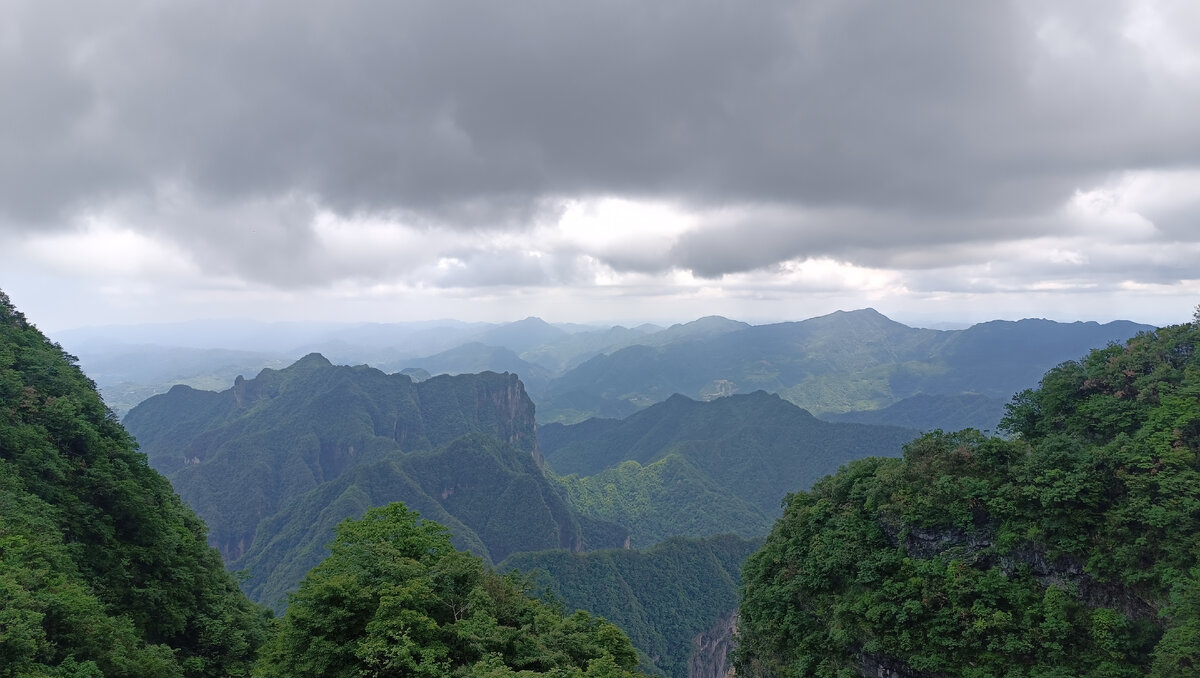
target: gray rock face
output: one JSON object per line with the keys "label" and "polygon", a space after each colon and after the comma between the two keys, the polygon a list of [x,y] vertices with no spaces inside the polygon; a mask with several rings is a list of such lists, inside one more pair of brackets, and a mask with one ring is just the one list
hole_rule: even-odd
{"label": "gray rock face", "polygon": [[693,640],[693,652],[688,662],[688,678],[727,678],[734,675],[729,655],[735,644],[735,638],[738,612],[734,610],[723,616],[708,630],[696,636]]}

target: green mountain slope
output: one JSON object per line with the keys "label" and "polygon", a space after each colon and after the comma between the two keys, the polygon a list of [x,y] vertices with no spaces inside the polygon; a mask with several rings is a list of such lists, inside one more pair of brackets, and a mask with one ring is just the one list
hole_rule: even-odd
{"label": "green mountain slope", "polygon": [[217,553],[205,544],[205,526],[179,500],[166,480],[149,466],[72,359],[34,328],[0,291],[0,676],[213,676],[246,675],[255,650],[266,632],[266,618],[249,603],[223,568]]}
{"label": "green mountain slope", "polygon": [[[712,629],[736,609],[741,566],[745,558],[759,546],[761,540],[743,540],[728,534],[704,539],[673,538],[643,551],[613,550],[584,553],[549,552],[516,554],[499,565],[500,570],[514,569],[535,574],[535,581],[571,609],[582,609],[606,618],[624,629],[643,656],[643,669],[675,678],[687,677],[696,637]],[[723,651],[711,660],[724,663]]]}
{"label": "green mountain slope", "polygon": [[[640,345],[597,356],[551,381],[538,401],[541,422],[574,422],[590,416],[578,406],[588,401],[581,395],[643,407],[678,393],[701,399],[762,389],[779,394],[795,404],[819,414],[880,409],[915,394],[948,395],[972,393],[1007,399],[1012,393],[1035,384],[1041,373],[1058,363],[1114,341],[1122,341],[1150,327],[1127,322],[1065,324],[1042,320],[984,323],[965,330],[943,331],[913,328],[894,322],[871,309],[836,313],[804,321],[747,327],[718,335],[656,346]],[[603,412],[613,405],[593,404],[592,412]]]}
{"label": "green mountain slope", "polygon": [[1192,676],[1200,662],[1200,354],[1200,326],[1185,325],[1160,329],[1063,364],[1046,373],[1039,388],[1014,397],[1004,424],[1015,439],[986,438],[975,432],[929,434],[908,446],[902,460],[869,459],[857,462],[806,492],[789,496],[785,514],[745,568],[738,676],[813,675],[875,675],[890,671],[909,676]]}
{"label": "green mountain slope", "polygon": [[155,466],[168,473],[178,492],[211,526],[212,540],[232,567],[249,570],[245,588],[254,598],[280,609],[287,593],[322,556],[335,524],[372,506],[401,500],[452,529],[458,545],[494,561],[516,550],[621,545],[625,531],[590,520],[580,521],[542,471],[533,418],[533,406],[514,374],[489,374],[436,377],[419,383],[367,367],[335,367],[316,353],[283,370],[266,370],[222,393],[204,393],[180,386],[131,410],[125,421]]}
{"label": "green mountain slope", "polygon": [[672,535],[702,536],[730,531],[749,537],[764,533],[778,514],[781,499],[789,492],[804,488],[853,459],[876,455],[895,455],[916,432],[904,428],[823,422],[775,395],[759,392],[700,403],[678,395],[621,420],[593,420],[570,426],[545,425],[539,433],[547,463],[560,478],[573,504],[586,515],[630,526],[634,546],[647,546]]}

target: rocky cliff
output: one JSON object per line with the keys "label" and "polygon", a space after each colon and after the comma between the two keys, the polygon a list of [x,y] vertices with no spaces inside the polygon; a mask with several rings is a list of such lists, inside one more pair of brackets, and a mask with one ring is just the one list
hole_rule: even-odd
{"label": "rocky cliff", "polygon": [[723,616],[709,629],[697,635],[693,640],[693,652],[688,661],[688,678],[728,678],[734,674],[729,652],[733,649],[737,623],[737,611],[733,610]]}
{"label": "rocky cliff", "polygon": [[[178,492],[211,526],[210,539],[232,566],[252,568],[248,590],[273,606],[322,555],[335,523],[375,505],[399,500],[451,529],[458,545],[495,562],[515,551],[554,548],[581,549],[586,539],[579,520],[545,475],[537,440],[534,406],[517,375],[490,373],[435,377],[416,384],[404,374],[389,375],[370,367],[335,366],[316,353],[283,370],[264,370],[252,380],[239,377],[228,391],[213,393],[178,387],[144,402],[129,413],[125,422],[155,466],[168,473]],[[596,535],[610,535],[602,547],[618,547],[628,534],[588,522]]]}

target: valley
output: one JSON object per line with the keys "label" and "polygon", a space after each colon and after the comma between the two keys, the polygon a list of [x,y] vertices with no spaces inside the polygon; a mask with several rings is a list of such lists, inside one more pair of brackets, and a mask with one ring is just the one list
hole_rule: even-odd
{"label": "valley", "polygon": [[[1052,363],[1049,376],[1083,343],[1116,356],[1121,332],[1145,332],[1132,324],[987,323],[960,331],[910,329],[867,310],[760,328],[713,317],[671,328],[557,329],[536,319],[463,333],[464,343],[424,358],[399,359],[387,369],[336,364],[320,352],[233,378],[224,389],[207,390],[180,383],[133,406],[122,421],[149,462],[208,526],[207,537],[251,601],[285,616],[329,558],[331,538],[350,521],[383,507],[403,505],[428,524],[443,526],[450,547],[477,560],[486,571],[523,573],[524,588],[566,611],[581,609],[609,620],[628,633],[639,672],[672,677],[725,675],[730,670],[738,609],[759,599],[764,559],[800,503],[850,479],[964,449],[993,450],[1021,442],[989,438],[971,423],[1004,424],[1011,435],[1029,437],[1038,417],[1018,419],[1032,401],[1029,363]],[[923,518],[875,519],[894,546],[926,559],[996,547],[995,526],[974,509],[960,514],[950,499]],[[771,649],[771,660],[756,658],[774,642],[752,606],[746,654],[737,655],[741,674],[752,675],[783,655]],[[888,644],[879,651],[851,643],[843,654],[883,666],[931,667]],[[269,356],[207,349],[183,369],[217,374],[216,362]],[[586,358],[570,350],[598,351],[600,336],[631,343]],[[1037,563],[1074,558],[1064,548],[1033,558],[1036,579]],[[1022,394],[1004,409],[997,393],[1010,387]],[[794,401],[825,402],[821,419]],[[525,360],[554,355],[560,371]],[[872,557],[849,546],[835,560]],[[750,555],[752,577],[742,595],[743,564]],[[946,537],[936,530],[943,515],[953,521]],[[480,331],[513,347],[478,342]],[[574,402],[572,417],[552,403]],[[164,374],[152,359],[143,374]],[[119,372],[120,358],[110,357],[110,375]],[[516,369],[531,373],[532,389]],[[538,397],[552,413],[543,419]],[[971,537],[980,524],[988,536]]]}

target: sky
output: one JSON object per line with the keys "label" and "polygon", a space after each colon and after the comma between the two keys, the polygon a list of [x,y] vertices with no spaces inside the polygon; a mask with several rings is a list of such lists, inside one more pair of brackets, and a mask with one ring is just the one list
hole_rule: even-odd
{"label": "sky", "polygon": [[1200,4],[1192,0],[959,2],[891,0],[511,2],[104,0],[86,2],[0,0],[0,289],[42,330],[204,318],[391,322],[440,318],[503,321],[534,315],[561,322],[677,322],[715,314],[752,322],[794,320],[867,306],[915,326],[1040,317],[1066,321],[1127,319],[1161,325],[1188,320],[1200,298]]}

